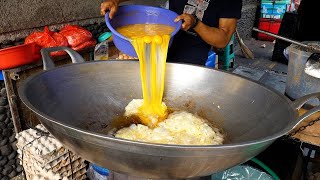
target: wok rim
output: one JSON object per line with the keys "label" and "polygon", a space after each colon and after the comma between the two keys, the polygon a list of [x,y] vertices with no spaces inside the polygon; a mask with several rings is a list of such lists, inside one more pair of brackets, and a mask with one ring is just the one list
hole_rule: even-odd
{"label": "wok rim", "polygon": [[[287,127],[276,133],[272,135],[256,140],[247,141],[235,143],[231,143],[219,145],[184,145],[164,144],[160,144],[129,140],[109,136],[105,134],[89,131],[75,126],[60,122],[56,119],[49,116],[41,112],[36,108],[32,105],[24,93],[28,83],[46,73],[49,73],[58,69],[63,68],[70,66],[77,66],[85,64],[98,63],[104,63],[119,62],[118,60],[108,60],[106,61],[92,61],[80,63],[62,65],[46,71],[39,72],[39,73],[29,77],[22,83],[18,91],[21,101],[32,111],[38,116],[50,122],[71,130],[76,131],[80,133],[89,135],[98,138],[110,141],[127,145],[131,145],[147,147],[153,147],[166,148],[170,150],[182,150],[192,150],[215,149],[231,149],[240,147],[244,147],[268,142],[273,141],[286,134],[295,126],[288,123]],[[242,79],[249,81],[258,85],[276,95],[284,101],[290,107],[293,117],[292,122],[298,118],[298,112],[294,110],[291,104],[292,102],[289,98],[277,91],[269,87],[264,86],[263,84],[255,80],[250,79],[230,72],[217,69],[213,69],[208,67],[197,65],[185,63],[173,63],[167,62],[167,64],[178,64],[183,65],[194,66],[224,73],[235,76]],[[125,60],[120,62],[139,62],[138,60]],[[79,139],[79,138],[71,136],[74,138]],[[38,118],[41,123],[42,120]],[[69,136],[71,135],[65,134]]]}

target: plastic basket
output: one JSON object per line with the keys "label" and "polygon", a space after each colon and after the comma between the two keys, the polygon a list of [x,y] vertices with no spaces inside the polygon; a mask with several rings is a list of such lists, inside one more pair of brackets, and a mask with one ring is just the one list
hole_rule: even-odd
{"label": "plastic basket", "polygon": [[20,66],[32,63],[37,61],[40,60],[40,47],[34,43],[30,43],[32,44],[25,44],[11,47],[3,49],[0,50],[0,70],[2,70],[19,67]]}
{"label": "plastic basket", "polygon": [[279,19],[282,19],[286,11],[287,11],[288,5],[286,2],[278,1],[273,2],[269,1],[271,2],[265,2],[261,3],[261,18]]}
{"label": "plastic basket", "polygon": [[[280,30],[281,20],[277,20],[261,18],[259,20],[259,26],[258,24],[259,29],[263,30],[276,34],[278,34],[279,28]],[[273,37],[269,36],[262,33],[258,33],[258,39],[260,40],[269,41],[273,41],[276,39]]]}

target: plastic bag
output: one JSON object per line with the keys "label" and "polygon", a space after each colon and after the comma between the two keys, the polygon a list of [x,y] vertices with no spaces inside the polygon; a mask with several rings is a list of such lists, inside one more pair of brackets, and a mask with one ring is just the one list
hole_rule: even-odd
{"label": "plastic bag", "polygon": [[271,176],[266,173],[263,172],[253,168],[249,166],[246,166],[240,165],[227,170],[223,172],[212,175],[212,180],[274,180]]}
{"label": "plastic bag", "polygon": [[70,46],[72,47],[76,47],[86,42],[91,40],[92,38],[92,34],[87,30],[79,26],[73,25],[66,25],[64,28],[63,27],[59,33],[64,36],[67,40]]}
{"label": "plastic bag", "polygon": [[[34,43],[35,43],[43,48],[53,47],[62,46],[68,46],[68,43],[66,38],[60,34],[52,31],[50,31],[48,27],[45,27],[43,32],[34,32],[28,36],[25,40],[25,44]],[[57,56],[67,54],[63,51],[59,51],[57,52],[52,52],[51,55],[53,56]]]}
{"label": "plastic bag", "polygon": [[72,47],[73,50],[77,51],[82,50],[86,48],[95,46],[97,42],[96,41],[95,39],[91,38],[91,39],[75,47]]}

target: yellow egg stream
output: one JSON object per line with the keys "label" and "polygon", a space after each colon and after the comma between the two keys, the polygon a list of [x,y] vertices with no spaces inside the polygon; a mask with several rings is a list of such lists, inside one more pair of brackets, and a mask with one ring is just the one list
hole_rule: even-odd
{"label": "yellow egg stream", "polygon": [[167,55],[170,38],[170,34],[173,32],[174,28],[169,26],[156,24],[137,24],[118,28],[118,31],[125,36],[130,38],[133,46],[139,59],[140,65],[140,73],[142,85],[143,98],[144,102],[140,109],[139,116],[143,124],[147,125],[150,127],[155,127],[158,122],[166,118],[167,114],[167,108],[162,102],[163,95],[164,89],[164,85],[166,62]]}
{"label": "yellow egg stream", "polygon": [[[158,117],[159,120],[165,117],[167,108],[162,103],[164,88],[165,68],[168,46],[170,39],[170,35],[163,35],[162,37],[157,35],[153,37],[147,36],[141,38],[137,38],[132,41],[132,44],[136,51],[140,62],[140,72],[142,83],[142,87],[144,103],[141,109],[141,113],[147,116],[149,115]],[[150,123],[154,124],[153,122]]]}

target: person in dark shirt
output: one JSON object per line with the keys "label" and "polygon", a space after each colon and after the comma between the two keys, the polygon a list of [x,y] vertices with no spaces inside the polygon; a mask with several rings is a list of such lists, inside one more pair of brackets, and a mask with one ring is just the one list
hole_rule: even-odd
{"label": "person in dark shirt", "polygon": [[317,25],[316,18],[317,20],[320,16],[317,12],[320,5],[320,1],[318,0],[302,0],[298,9],[298,15],[300,19],[297,29],[297,34],[295,39],[299,41],[320,41],[320,35]]}
{"label": "person in dark shirt", "polygon": [[[175,35],[173,42],[170,48],[169,47],[167,62],[178,62],[201,65],[205,65],[211,46],[215,48],[224,48],[229,42],[237,26],[237,20],[241,18],[242,0],[169,0],[169,9],[179,14],[175,21],[183,20],[182,30]],[[104,15],[107,10],[111,11],[109,15],[111,19],[117,10],[120,2],[124,0],[107,0],[101,4],[101,14]]]}

